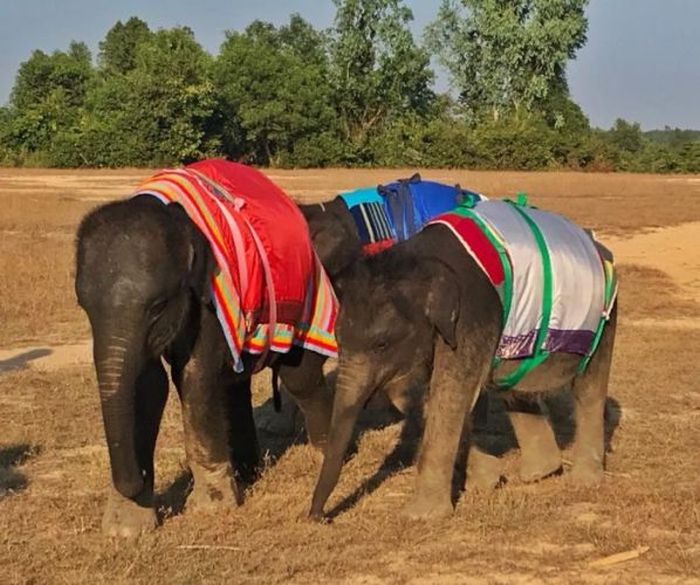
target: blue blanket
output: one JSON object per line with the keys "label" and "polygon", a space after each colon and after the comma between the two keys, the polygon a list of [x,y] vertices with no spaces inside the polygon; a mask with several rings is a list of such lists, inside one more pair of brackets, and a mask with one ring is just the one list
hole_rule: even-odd
{"label": "blue blanket", "polygon": [[482,195],[462,188],[458,185],[450,185],[422,179],[418,173],[411,177],[376,187],[364,188],[340,194],[355,220],[365,255],[376,253],[400,241],[405,240],[416,234],[430,221],[437,216],[453,209],[467,200],[473,203],[485,199]]}

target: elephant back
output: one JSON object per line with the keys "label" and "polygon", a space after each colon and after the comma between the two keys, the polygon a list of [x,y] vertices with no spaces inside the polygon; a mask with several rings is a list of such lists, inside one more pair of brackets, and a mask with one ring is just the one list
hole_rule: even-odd
{"label": "elephant back", "polygon": [[361,188],[338,195],[348,208],[353,218],[361,242],[364,255],[373,255],[411,237],[419,232],[426,224],[437,216],[450,210],[466,201],[473,202],[484,200],[484,196],[474,191],[464,189],[457,185],[422,179],[419,173],[412,176],[374,187]]}
{"label": "elephant back", "polygon": [[209,242],[217,266],[211,275],[212,298],[218,318],[232,353],[236,371],[243,369],[241,353],[288,352],[294,343],[332,357],[336,354],[337,347],[333,330],[337,311],[337,301],[329,281],[314,252],[306,221],[296,205],[284,191],[258,170],[238,163],[217,159],[202,161],[182,168],[162,171],[141,185],[136,193],[153,195],[166,204],[179,203]]}
{"label": "elephant back", "polygon": [[615,301],[617,286],[612,259],[602,254],[591,234],[561,215],[505,199],[484,201],[460,206],[436,218],[432,223],[447,226],[496,287],[503,305],[503,330],[496,354],[497,361],[505,359],[522,359],[521,367],[498,384],[505,387],[513,386],[531,369],[556,352],[576,353],[583,356],[580,370],[585,367],[597,344]]}

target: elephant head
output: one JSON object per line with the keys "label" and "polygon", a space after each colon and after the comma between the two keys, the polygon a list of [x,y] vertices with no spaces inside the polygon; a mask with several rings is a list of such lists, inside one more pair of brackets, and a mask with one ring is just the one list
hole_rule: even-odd
{"label": "elephant head", "polygon": [[412,242],[405,242],[385,252],[358,262],[341,274],[336,283],[341,303],[336,332],[340,346],[339,367],[331,426],[322,469],[313,498],[310,516],[320,518],[324,504],[336,484],[356,419],[363,406],[375,391],[382,390],[396,402],[396,397],[414,386],[425,387],[430,377],[433,357],[435,335],[441,335],[453,348],[456,343],[456,323],[459,312],[459,296],[453,273],[447,265],[433,259],[423,258],[409,250]]}
{"label": "elephant head", "polygon": [[303,205],[299,206],[307,222],[314,247],[326,271],[332,280],[343,270],[362,255],[361,242],[352,216],[345,203],[339,196],[331,201],[320,204]]}
{"label": "elephant head", "polygon": [[166,206],[150,196],[107,204],[90,213],[80,225],[77,236],[77,267],[75,287],[79,304],[87,313],[93,333],[95,363],[114,486],[124,497],[133,498],[144,489],[146,472],[140,464],[136,447],[135,384],[145,364],[158,359],[183,328],[194,309],[208,299],[208,276],[212,268],[212,257],[205,239],[178,204]]}

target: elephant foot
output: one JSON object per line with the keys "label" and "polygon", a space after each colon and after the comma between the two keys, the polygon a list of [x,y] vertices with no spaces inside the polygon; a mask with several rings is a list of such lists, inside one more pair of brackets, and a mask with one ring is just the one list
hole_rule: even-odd
{"label": "elephant foot", "polygon": [[519,475],[521,480],[525,483],[534,483],[553,476],[560,475],[563,471],[563,469],[560,456],[555,460],[554,458],[550,459],[545,458],[541,461],[535,460],[528,460],[524,459],[521,461]]}
{"label": "elephant foot", "polygon": [[313,447],[315,451],[322,454],[325,450],[327,442],[327,435],[313,436],[309,435],[309,444]]}
{"label": "elephant foot", "polygon": [[561,473],[562,469],[561,453],[551,426],[544,415],[519,412],[510,412],[509,416],[517,437],[521,453],[520,469],[519,473],[521,480],[527,483],[535,482],[556,474]]}
{"label": "elephant foot", "polygon": [[467,471],[467,477],[468,485],[479,490],[491,490],[500,486],[505,481],[502,472],[503,464],[499,458],[485,453],[479,449],[472,446],[469,453]]}
{"label": "elephant foot", "polygon": [[190,468],[193,474],[194,486],[192,491],[187,500],[186,508],[190,511],[202,511],[206,512],[219,511],[223,509],[232,509],[242,504],[242,498],[233,473],[231,465],[227,463],[214,469],[207,469],[196,464],[191,464]]}
{"label": "elephant foot", "polygon": [[407,518],[413,520],[440,520],[451,516],[453,512],[453,507],[449,498],[450,497],[436,498],[417,496],[402,509],[402,515]]}
{"label": "elephant foot", "polygon": [[594,487],[602,483],[604,476],[604,472],[602,464],[593,462],[589,464],[574,464],[571,471],[571,480],[576,486],[583,487]]}
{"label": "elephant foot", "polygon": [[300,521],[310,522],[316,524],[331,524],[331,519],[325,515],[322,511],[320,512],[309,511],[309,512],[302,513],[299,517]]}
{"label": "elephant foot", "polygon": [[111,537],[135,538],[144,533],[152,531],[157,527],[157,517],[153,506],[152,495],[140,496],[134,500],[126,498],[113,489],[108,499],[102,522],[102,532]]}

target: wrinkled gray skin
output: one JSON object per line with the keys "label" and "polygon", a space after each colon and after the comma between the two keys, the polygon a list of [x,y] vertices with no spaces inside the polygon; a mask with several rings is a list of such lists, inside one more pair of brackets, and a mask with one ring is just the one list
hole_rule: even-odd
{"label": "wrinkled gray skin", "polygon": [[[362,247],[353,217],[342,199],[339,197],[321,204],[299,205],[307,221],[314,246],[325,269],[334,283],[338,281],[340,274],[357,260],[362,259]],[[514,396],[507,396],[504,405],[519,445],[521,454],[519,474],[522,480],[529,482],[537,481],[560,471],[562,466],[561,455],[554,433],[546,415],[542,413],[537,399],[522,400]],[[491,487],[500,481],[500,473],[490,456],[478,452],[470,461],[469,483],[478,487]],[[414,397],[402,391],[387,392],[387,397],[400,412],[405,413]],[[488,410],[488,397],[484,394],[479,397],[479,408],[475,409],[484,419]],[[366,282],[351,283],[346,274],[345,287],[349,289],[355,285],[365,291]],[[370,399],[377,404],[382,404],[382,393],[378,392]],[[504,398],[503,393],[497,392],[498,398]],[[401,387],[400,382],[395,382],[396,386]]]}
{"label": "wrinkled gray skin", "polygon": [[[160,421],[168,391],[168,381],[161,356],[170,364],[171,374],[181,400],[186,451],[195,484],[186,506],[203,508],[234,506],[241,500],[233,472],[246,476],[254,475],[258,459],[258,448],[252,415],[250,374],[256,362],[245,353],[245,372],[234,374],[230,354],[208,296],[208,279],[214,263],[207,241],[178,204],[166,206],[147,196],[104,205],[86,216],[78,230],[76,292],[80,306],[86,311],[92,328],[96,369],[113,484],[103,519],[103,530],[110,535],[135,536],[156,526],[153,498],[154,471],[153,456]],[[311,442],[320,447],[326,439],[332,403],[322,375],[323,356],[297,349],[287,355],[268,358],[305,415],[306,426]]]}
{"label": "wrinkled gray skin", "polygon": [[[507,370],[492,371],[491,364],[502,329],[502,307],[496,292],[472,258],[444,226],[433,224],[411,239],[369,259],[357,262],[337,279],[342,305],[336,330],[341,349],[332,420],[322,468],[315,490],[309,515],[314,519],[322,519],[324,505],[336,485],[357,415],[370,396],[380,388],[390,394],[401,392],[409,380],[430,386],[425,408],[425,426],[417,463],[418,472],[414,494],[404,513],[412,518],[439,518],[452,513],[452,479],[462,432],[481,388]],[[556,353],[522,380],[512,392],[517,396],[570,387],[574,395],[576,434],[574,442],[572,477],[580,485],[596,484],[603,478],[604,454],[604,410],[616,323],[615,311],[585,372],[576,376],[580,355]],[[518,365],[511,361],[504,364],[508,370]]]}

